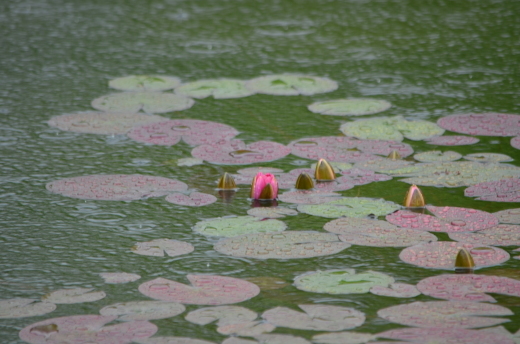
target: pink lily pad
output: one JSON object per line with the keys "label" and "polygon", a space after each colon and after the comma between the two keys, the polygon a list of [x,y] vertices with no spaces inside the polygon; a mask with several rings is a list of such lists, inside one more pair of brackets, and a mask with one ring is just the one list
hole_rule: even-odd
{"label": "pink lily pad", "polygon": [[340,240],[353,244],[358,245],[380,247],[395,247],[412,246],[421,243],[425,243],[433,241],[437,241],[437,237],[431,233],[418,231],[411,229],[401,228],[384,221],[375,220],[363,218],[358,218],[344,217],[329,222],[324,225],[324,229],[333,233],[340,234]]}
{"label": "pink lily pad", "polygon": [[279,195],[278,199],[283,202],[289,203],[304,204],[320,204],[329,202],[342,196],[337,193],[324,190],[297,190],[295,191],[290,191]]}
{"label": "pink lily pad", "polygon": [[497,265],[506,261],[510,258],[510,255],[502,249],[490,246],[483,246],[457,242],[444,242],[441,241],[416,245],[403,249],[399,255],[400,259],[407,263],[423,267],[443,269],[454,269],[455,259],[460,249],[465,248],[472,254],[475,264],[475,268]]}
{"label": "pink lily pad", "polygon": [[493,214],[500,220],[498,221],[502,223],[515,224],[520,224],[520,208],[515,208],[517,209],[509,209],[496,212]]}
{"label": "pink lily pad", "polygon": [[504,246],[520,246],[520,225],[506,224],[500,224],[493,227],[473,233],[449,233],[450,238],[453,240],[460,241],[477,245]]}
{"label": "pink lily pad", "polygon": [[201,159],[216,164],[235,165],[250,164],[277,160],[283,158],[291,152],[290,148],[276,142],[264,141],[255,142],[247,145],[241,140],[235,139],[218,144],[202,145],[194,148],[191,153],[193,157]]}
{"label": "pink lily pad", "polygon": [[312,342],[319,344],[360,344],[367,343],[372,340],[376,340],[377,336],[367,333],[362,333],[350,331],[346,331],[344,332],[338,332],[324,333],[316,335],[312,337]]}
{"label": "pink lily pad", "polygon": [[179,337],[169,336],[167,337],[155,337],[149,338],[142,340],[136,341],[140,344],[217,344],[214,342],[209,342],[209,341],[192,338],[186,337]]}
{"label": "pink lily pad", "polygon": [[122,272],[124,273],[102,273],[98,274],[105,280],[105,283],[114,284],[126,283],[135,281],[141,278],[141,276],[137,274],[126,273]]}
{"label": "pink lily pad", "polygon": [[377,295],[384,296],[396,297],[401,298],[411,298],[420,295],[421,293],[416,286],[410,284],[402,283],[393,283],[386,287],[378,285],[374,286],[370,289],[370,293]]}
{"label": "pink lily pad", "polygon": [[108,112],[132,112],[136,113],[142,110],[146,113],[165,113],[175,111],[180,111],[188,109],[193,106],[194,102],[191,98],[171,93],[151,92],[125,92],[121,93],[115,93],[100,97],[92,101],[91,105],[96,109]]}
{"label": "pink lily pad", "polygon": [[495,181],[480,183],[469,187],[464,191],[464,195],[470,197],[480,196],[476,199],[480,200],[502,202],[520,202],[520,178],[509,178]]}
{"label": "pink lily pad", "polygon": [[173,302],[155,301],[136,301],[134,302],[130,302],[118,303],[103,307],[100,311],[100,315],[111,316],[118,316],[118,320],[125,321],[149,320],[169,318],[185,312],[185,308],[182,304]]}
{"label": "pink lily pad", "polygon": [[479,139],[473,137],[465,136],[436,136],[426,140],[426,143],[434,145],[447,146],[470,145],[479,142]]}
{"label": "pink lily pad", "polygon": [[[378,174],[371,170],[356,168],[352,168],[341,172],[342,176],[335,180],[340,180],[345,177],[348,177],[349,182],[355,185],[364,185],[372,182],[385,181],[392,179],[392,177],[385,174]],[[341,191],[340,189],[336,191]]]}
{"label": "pink lily pad", "polygon": [[257,93],[277,95],[311,95],[319,93],[324,93],[333,91],[338,88],[338,84],[334,81],[328,78],[294,74],[280,74],[276,75],[268,75],[255,78],[246,82],[246,88]]}
{"label": "pink lily pad", "polygon": [[165,199],[169,202],[174,204],[188,206],[203,206],[211,204],[217,201],[216,197],[210,194],[203,193],[197,192],[193,192],[188,195],[177,193],[172,194],[168,195]]}
{"label": "pink lily pad", "polygon": [[388,338],[396,340],[403,340],[407,343],[425,344],[428,343],[461,344],[490,343],[513,344],[516,342],[515,341],[502,334],[494,333],[487,333],[482,330],[476,330],[461,328],[455,328],[451,329],[447,328],[404,328],[400,329],[394,329],[376,334],[378,338]]}
{"label": "pink lily pad", "polygon": [[213,144],[225,140],[231,139],[237,135],[238,131],[232,127],[224,124],[208,121],[185,119],[175,119],[160,122],[145,124],[139,126],[135,126],[128,134],[130,138],[136,141],[151,144],[170,146],[177,144],[182,138],[187,144],[196,146],[206,144]]}
{"label": "pink lily pad", "polygon": [[484,136],[516,136],[520,134],[520,115],[495,113],[485,113],[481,114],[464,114],[452,115],[440,118],[437,122],[438,125],[445,129],[452,131],[471,135]]}
{"label": "pink lily pad", "polygon": [[110,80],[109,83],[109,87],[120,90],[129,91],[160,91],[172,89],[176,87],[181,84],[180,79],[176,77],[172,77],[156,75],[129,75],[131,76],[122,77]]}
{"label": "pink lily pad", "polygon": [[42,301],[54,303],[59,304],[68,304],[88,302],[92,302],[97,301],[106,297],[105,292],[101,291],[93,291],[92,292],[93,288],[73,288],[69,289],[63,289],[54,291],[49,293],[42,297]]}
{"label": "pink lily pad", "polygon": [[172,257],[190,253],[194,250],[194,246],[190,243],[181,241],[166,239],[156,239],[151,241],[145,242],[139,242],[132,248],[132,252],[137,254],[151,256],[158,256],[163,257],[165,254]]}
{"label": "pink lily pad", "polygon": [[162,278],[157,278],[142,284],[138,287],[140,292],[149,297],[165,301],[170,301],[188,304],[211,305],[216,305],[229,304],[241,302],[256,296],[260,291],[259,287],[252,283],[240,279],[215,275],[193,275],[186,276],[193,286],[188,286],[181,283]]}
{"label": "pink lily pad", "polygon": [[125,344],[144,339],[153,335],[157,330],[156,325],[145,321],[134,321],[108,326],[102,326],[116,319],[116,316],[86,315],[77,315],[44,320],[30,325],[21,330],[19,335],[22,340],[32,344],[46,344],[79,343],[114,344]]}
{"label": "pink lily pad", "polygon": [[53,303],[47,302],[35,302],[38,300],[21,298],[17,298],[15,299],[8,299],[0,300],[0,319],[15,318],[37,316],[49,313],[55,310],[57,306]]}
{"label": "pink lily pad", "polygon": [[255,207],[257,208],[252,208],[247,211],[248,215],[249,215],[261,218],[281,218],[287,216],[287,215],[292,216],[299,214],[296,210],[284,207]]}
{"label": "pink lily pad", "polygon": [[201,325],[205,325],[216,322],[219,327],[235,324],[249,322],[255,320],[257,317],[257,313],[243,307],[237,306],[219,306],[215,307],[211,307],[198,309],[190,312],[186,315],[185,319],[193,323]]}
{"label": "pink lily pad", "polygon": [[391,223],[405,228],[409,228],[418,230],[438,232],[461,232],[476,231],[492,227],[498,224],[498,219],[492,214],[487,212],[469,208],[451,207],[442,207],[428,206],[425,208],[435,216],[420,214],[407,210],[401,210],[386,216],[386,220]]}
{"label": "pink lily pad", "polygon": [[141,175],[136,174],[134,175],[92,175],[68,178],[61,179],[47,184],[46,187],[48,191],[70,197],[84,199],[125,201],[132,200],[138,200],[147,197],[157,197],[166,195],[172,192],[181,192],[185,191],[189,188],[185,183],[172,179],[161,177]]}
{"label": "pink lily pad", "polygon": [[497,302],[494,298],[485,293],[493,293],[516,296],[520,296],[520,281],[515,279],[504,277],[484,275],[461,274],[439,275],[426,278],[420,281],[416,286],[423,294],[438,298],[450,300],[479,302],[483,301],[492,302]]}
{"label": "pink lily pad", "polygon": [[513,138],[512,138],[510,142],[512,147],[518,149],[520,149],[520,136],[518,136]]}
{"label": "pink lily pad", "polygon": [[277,307],[266,311],[261,315],[266,321],[277,326],[298,329],[321,331],[339,331],[360,326],[365,322],[365,317],[364,313],[348,307],[333,306],[319,304],[321,305],[297,305],[306,313],[302,313],[285,307]]}

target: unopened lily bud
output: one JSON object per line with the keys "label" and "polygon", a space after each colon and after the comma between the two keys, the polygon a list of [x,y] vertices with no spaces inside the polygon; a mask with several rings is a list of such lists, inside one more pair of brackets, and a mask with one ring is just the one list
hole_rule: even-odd
{"label": "unopened lily bud", "polygon": [[412,185],[409,189],[406,195],[404,202],[404,206],[407,207],[413,208],[414,207],[423,207],[425,206],[425,202],[424,197],[421,191],[416,185]]}
{"label": "unopened lily bud", "polygon": [[276,198],[278,194],[278,183],[276,179],[273,174],[259,172],[253,179],[251,186],[250,196],[252,199],[263,200],[272,200]]}
{"label": "unopened lily bud", "polygon": [[472,272],[472,271],[475,266],[475,264],[472,256],[469,251],[465,248],[461,248],[463,249],[460,249],[456,257],[455,262],[455,267],[456,271],[461,272]]}
{"label": "unopened lily bud", "polygon": [[316,165],[315,174],[315,179],[318,181],[331,181],[336,179],[334,170],[330,164],[329,162],[328,162],[324,159],[319,159],[319,160]]}
{"label": "unopened lily bud", "polygon": [[314,182],[309,174],[305,173],[301,173],[298,177],[297,180],[295,184],[295,188],[299,190],[306,190],[313,189],[314,187]]}
{"label": "unopened lily bud", "polygon": [[234,178],[226,172],[219,180],[218,185],[218,189],[226,190],[227,189],[234,189],[236,188],[236,184]]}
{"label": "unopened lily bud", "polygon": [[400,153],[399,152],[395,151],[395,150],[391,152],[387,157],[392,160],[397,160],[401,159],[401,155],[399,154]]}

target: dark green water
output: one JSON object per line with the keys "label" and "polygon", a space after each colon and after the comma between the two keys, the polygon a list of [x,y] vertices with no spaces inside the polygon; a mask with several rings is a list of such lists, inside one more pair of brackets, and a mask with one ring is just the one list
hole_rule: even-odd
{"label": "dark green water", "polygon": [[[125,138],[63,132],[46,125],[51,116],[89,110],[92,99],[112,92],[106,83],[112,78],[134,74],[159,74],[177,76],[184,81],[223,77],[246,79],[273,73],[302,73],[332,78],[339,83],[339,90],[325,94],[287,97],[262,95],[227,100],[199,99],[191,109],[164,115],[173,118],[187,118],[217,121],[236,127],[244,141],[271,140],[285,144],[297,138],[340,134],[339,125],[347,119],[313,114],[305,108],[311,102],[346,97],[374,97],[390,101],[394,106],[383,115],[401,115],[433,121],[444,115],[472,112],[498,112],[519,114],[520,2],[515,0],[493,1],[309,1],[127,1],[3,0],[0,4],[0,213],[0,298],[39,298],[47,292],[66,287],[93,287],[109,294],[105,299],[91,303],[58,306],[57,310],[44,316],[0,321],[0,343],[19,343],[18,330],[34,322],[58,316],[98,313],[100,308],[116,302],[147,299],[137,291],[138,284],[159,276],[186,283],[186,273],[212,273],[235,277],[276,276],[291,283],[295,276],[307,271],[346,268],[386,272],[401,282],[415,283],[425,277],[446,272],[420,268],[398,261],[399,249],[355,246],[335,255],[304,260],[274,261],[229,258],[212,250],[213,241],[191,232],[191,226],[201,219],[229,215],[244,215],[249,207],[247,190],[241,190],[230,205],[221,201],[201,208],[178,207],[159,198],[130,202],[85,201],[48,193],[44,184],[60,178],[92,174],[148,174],[178,179],[203,192],[214,193],[215,182],[224,171],[233,172],[240,168],[206,164],[187,168],[163,163],[169,160],[190,156],[191,147],[183,143],[172,147],[146,146]],[[262,294],[241,304],[260,313],[272,307],[316,303],[353,307],[367,314],[367,322],[354,331],[373,333],[400,326],[376,317],[378,308],[432,298],[396,299],[368,294],[335,296],[302,292],[291,286]],[[191,242],[197,248],[193,254],[171,258],[146,257],[131,253],[128,249],[138,242],[166,237]],[[518,207],[518,204],[475,201],[463,196],[463,187],[454,189],[423,187],[429,204],[462,206],[491,211]],[[216,333],[214,325],[202,326],[189,323],[181,316],[153,322],[159,326],[159,335],[178,335],[220,342],[226,337]],[[400,203],[409,185],[395,180],[360,186],[342,193],[348,196],[380,197]],[[494,152],[519,157],[518,151],[509,146],[510,138],[482,137],[477,145],[452,148],[460,153]],[[284,219],[290,230],[320,230],[327,219],[302,214]],[[141,274],[140,281],[119,285],[105,284],[98,274],[117,271]],[[520,326],[520,298],[497,296],[498,304],[509,307],[515,314],[505,328],[516,332]],[[298,157],[290,155],[281,160],[263,165],[289,170],[297,167]],[[480,270],[518,269],[520,261],[512,259],[501,266]],[[297,334],[309,339],[315,332],[278,328],[276,332]],[[407,142],[418,152],[434,149],[423,142]]]}

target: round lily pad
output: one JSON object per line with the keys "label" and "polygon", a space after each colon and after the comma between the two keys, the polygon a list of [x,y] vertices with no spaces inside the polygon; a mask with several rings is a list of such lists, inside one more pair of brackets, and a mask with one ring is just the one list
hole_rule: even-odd
{"label": "round lily pad", "polygon": [[330,218],[349,217],[364,217],[372,214],[376,216],[382,216],[393,212],[401,208],[401,206],[389,201],[378,199],[355,197],[346,197],[320,204],[302,204],[298,205],[297,211],[312,215]]}
{"label": "round lily pad", "polygon": [[163,76],[155,75],[132,75],[130,76],[122,77],[110,80],[109,83],[109,87],[120,90],[127,91],[160,91],[172,89],[176,87],[181,84],[181,80],[176,77]]}
{"label": "round lily pad", "polygon": [[510,320],[506,319],[486,316],[510,315],[514,314],[507,308],[501,306],[467,301],[431,301],[429,302],[416,302],[389,307],[378,311],[378,316],[394,323],[410,326],[425,328],[436,328],[440,329],[447,328],[475,328],[493,326]]}
{"label": "round lily pad", "polygon": [[56,304],[49,302],[35,302],[38,300],[21,298],[17,298],[15,299],[8,299],[0,300],[0,319],[15,318],[37,316],[49,313],[56,309]]}
{"label": "round lily pad", "polygon": [[136,274],[126,273],[122,272],[124,273],[102,273],[98,274],[105,280],[105,283],[113,284],[126,283],[135,281],[141,278],[141,276]]}
{"label": "round lily pad", "polygon": [[388,287],[377,285],[372,287],[370,290],[371,293],[376,295],[393,297],[404,298],[411,298],[420,295],[421,293],[416,286],[410,284],[402,283],[391,283]]}
{"label": "round lily pad", "polygon": [[520,246],[520,225],[506,224],[499,224],[499,225],[473,233],[469,233],[465,232],[461,233],[449,233],[450,238],[454,240],[477,245],[504,246]]}
{"label": "round lily pad", "polygon": [[[404,328],[400,329],[395,329],[376,334],[377,338],[388,338],[396,340],[403,340],[407,343],[426,344],[442,343],[451,344],[499,343],[504,344],[514,344],[515,341],[502,334],[496,333],[488,333],[481,330],[474,330],[462,328]],[[391,342],[394,343],[403,343],[401,342]]]}
{"label": "round lily pad", "polygon": [[472,135],[483,136],[515,136],[520,135],[520,115],[495,113],[484,113],[482,114],[464,114],[452,115],[440,118],[437,122],[439,126],[450,131]]}
{"label": "round lily pad", "polygon": [[179,192],[186,191],[188,188],[185,183],[172,179],[161,177],[141,175],[136,174],[134,175],[92,175],[68,178],[61,179],[47,184],[46,187],[48,191],[70,197],[84,199],[125,201],[132,200],[138,200],[143,198],[164,196],[172,192]]}
{"label": "round lily pad", "polygon": [[373,114],[387,110],[391,107],[391,103],[384,100],[374,99],[353,98],[351,99],[340,99],[318,102],[309,105],[308,108],[311,112],[318,113],[325,115],[345,116],[348,115],[357,116]]}
{"label": "round lily pad", "polygon": [[445,242],[439,241],[407,247],[401,251],[399,258],[405,262],[422,267],[442,269],[454,269],[455,259],[460,249],[465,248],[471,253],[475,264],[475,268],[497,265],[506,261],[510,258],[510,255],[502,249],[490,246],[484,246],[458,242]]}
{"label": "round lily pad", "polygon": [[151,256],[158,256],[163,257],[165,254],[172,257],[190,253],[194,250],[194,246],[190,243],[181,241],[166,239],[156,239],[151,241],[145,242],[139,242],[132,248],[132,252],[137,254]]}
{"label": "round lily pad", "polygon": [[394,282],[394,278],[382,273],[372,271],[368,271],[360,273],[356,273],[354,269],[343,269],[341,270],[329,270],[306,273],[296,277],[294,285],[299,289],[310,292],[334,294],[347,294],[368,293],[372,287],[378,285],[386,287]]}
{"label": "round lily pad", "polygon": [[494,153],[475,153],[473,154],[468,154],[462,157],[464,158],[464,159],[472,161],[485,162],[509,162],[514,160],[509,156],[504,154]]}
{"label": "round lily pad", "polygon": [[138,112],[141,110],[146,113],[165,113],[175,111],[180,111],[188,109],[193,106],[194,101],[190,98],[171,93],[151,92],[124,92],[122,93],[115,93],[100,97],[92,101],[91,105],[96,109],[108,112]]}
{"label": "round lily pad", "polygon": [[246,82],[246,87],[253,92],[265,94],[278,95],[311,95],[319,93],[324,93],[333,91],[338,88],[338,84],[334,81],[328,78],[303,75],[280,74],[278,75],[268,75],[252,79]]}
{"label": "round lily pad", "polygon": [[229,304],[241,302],[256,296],[261,290],[255,284],[236,278],[214,275],[190,275],[186,278],[191,282],[192,286],[188,286],[181,283],[162,278],[158,278],[139,285],[139,291],[146,296],[164,301],[172,301],[186,304],[215,305]]}
{"label": "round lily pad", "polygon": [[510,142],[512,147],[518,149],[520,149],[520,136],[518,136],[513,138],[512,138]]}
{"label": "round lily pad", "polygon": [[520,224],[520,208],[515,208],[517,209],[509,209],[496,212],[494,214],[499,220],[500,223],[519,224]]}
{"label": "round lily pad", "polygon": [[292,216],[299,214],[296,210],[284,207],[256,207],[248,210],[247,213],[252,216],[258,217],[262,219],[269,218],[273,219],[276,218],[281,218],[287,216],[287,215]]}
{"label": "round lily pad", "polygon": [[339,331],[360,326],[365,322],[365,317],[364,313],[348,307],[333,306],[320,304],[321,305],[298,305],[305,313],[300,312],[284,307],[278,307],[265,311],[262,316],[266,321],[277,326],[298,329],[321,331]]}
{"label": "round lily pad", "polygon": [[351,246],[349,243],[340,242],[336,234],[304,231],[291,231],[287,232],[268,234],[249,234],[231,238],[222,239],[214,245],[214,249],[219,252],[232,256],[256,258],[273,258],[284,259],[305,258],[335,254]]}
{"label": "round lily pad", "polygon": [[414,155],[414,159],[421,162],[432,162],[443,161],[441,162],[450,161],[454,161],[459,159],[463,156],[462,155],[456,152],[450,151],[444,151],[446,152],[438,151],[429,151],[420,153]]}
{"label": "round lily pad", "polygon": [[211,219],[197,222],[193,228],[194,231],[205,235],[227,237],[233,237],[245,234],[256,233],[263,233],[284,231],[287,227],[285,223],[279,220],[274,219],[264,220],[254,216],[240,216],[238,217],[228,217]]}
{"label": "round lily pad", "polygon": [[153,337],[138,341],[139,344],[217,344],[214,342],[209,342],[209,341],[192,338],[186,337],[182,337],[166,336],[164,337]]}
{"label": "round lily pad", "polygon": [[210,194],[203,193],[197,192],[193,192],[188,195],[177,193],[171,194],[166,197],[165,200],[171,203],[179,205],[190,206],[203,206],[211,204],[217,201],[216,197]]}
{"label": "round lily pad", "polygon": [[329,222],[325,224],[324,229],[333,233],[340,234],[339,239],[354,245],[358,245],[378,247],[400,247],[416,245],[416,244],[437,241],[437,237],[431,233],[418,231],[411,229],[401,228],[384,221],[361,218],[344,217]]}
{"label": "round lily pad", "polygon": [[221,326],[217,328],[217,332],[227,335],[231,335],[253,337],[265,333],[274,331],[273,330],[277,327],[271,324],[261,321],[248,321],[250,322],[245,322]]}
{"label": "round lily pad", "polygon": [[376,340],[378,336],[367,333],[362,333],[350,331],[346,331],[344,332],[338,332],[324,333],[316,335],[312,337],[312,342],[319,344],[362,344],[370,342],[372,340]]}
{"label": "round lily pad", "polygon": [[500,180],[481,183],[468,187],[464,192],[465,196],[471,197],[480,196],[476,199],[480,200],[500,202],[520,202],[520,178],[509,178]]}
{"label": "round lily pad", "polygon": [[444,129],[440,128],[437,124],[423,120],[417,120],[409,121],[400,116],[394,117],[384,117],[360,120],[343,124],[339,129],[346,135],[356,137],[361,139],[401,141],[405,138],[412,140],[424,140],[435,136],[439,136],[444,133]]}
{"label": "round lily pad", "polygon": [[235,137],[239,132],[232,127],[224,124],[208,121],[185,119],[175,119],[161,122],[146,124],[134,127],[128,134],[130,138],[136,141],[151,144],[170,146],[177,144],[182,138],[187,144],[196,146],[206,144],[212,144]]}
{"label": "round lily pad", "polygon": [[492,227],[498,224],[498,220],[493,214],[483,211],[469,208],[451,207],[444,207],[426,206],[427,210],[435,216],[421,214],[408,210],[400,210],[392,214],[386,216],[387,221],[395,225],[407,228],[426,231],[441,232],[461,232],[476,231]]}
{"label": "round lily pad", "polygon": [[378,172],[388,170],[392,170],[406,167],[414,164],[414,162],[405,160],[395,160],[387,158],[378,157],[377,159],[360,162],[355,163],[355,167],[360,169],[378,171]]}
{"label": "round lily pad", "polygon": [[191,153],[193,157],[198,158],[216,164],[233,165],[250,164],[277,160],[283,158],[291,152],[290,148],[276,142],[264,141],[258,141],[247,145],[241,140],[234,139],[232,140],[214,144],[201,145],[193,149]]}
{"label": "round lily pad", "polygon": [[239,98],[249,96],[256,92],[246,88],[245,81],[236,79],[227,79],[214,79],[200,80],[193,82],[183,84],[175,88],[175,93],[189,97],[200,99],[212,96],[216,99],[220,99]]}
{"label": "round lily pad", "polygon": [[470,145],[479,142],[479,139],[473,137],[465,136],[437,136],[426,140],[426,143],[434,145],[447,146]]}
{"label": "round lily pad", "polygon": [[216,307],[211,307],[198,309],[190,312],[186,315],[185,319],[193,323],[201,325],[206,325],[217,321],[217,327],[252,321],[257,318],[257,313],[243,307],[237,306],[218,306]]}
{"label": "round lily pad", "polygon": [[337,193],[324,190],[297,190],[283,193],[278,196],[278,200],[289,203],[304,204],[319,204],[326,203],[337,198],[342,196]]}
{"label": "round lily pad", "polygon": [[59,304],[68,304],[88,302],[92,302],[97,301],[106,297],[105,292],[101,291],[93,291],[92,292],[93,288],[74,288],[70,289],[63,289],[54,291],[47,294],[42,297],[42,301],[54,303]]}
{"label": "round lily pad", "polygon": [[100,315],[111,316],[118,316],[118,320],[125,321],[149,320],[169,318],[177,315],[183,313],[185,309],[184,305],[175,302],[153,301],[136,301],[132,302],[128,302],[118,303],[103,307],[100,311]]}

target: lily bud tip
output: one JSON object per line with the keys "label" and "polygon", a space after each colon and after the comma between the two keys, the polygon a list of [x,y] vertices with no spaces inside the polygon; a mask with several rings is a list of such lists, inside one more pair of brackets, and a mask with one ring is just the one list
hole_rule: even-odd
{"label": "lily bud tip", "polygon": [[334,170],[330,163],[327,160],[323,159],[319,159],[316,165],[315,174],[315,179],[318,181],[331,181],[336,179]]}
{"label": "lily bud tip", "polygon": [[401,156],[399,152],[394,150],[394,151],[391,152],[387,157],[392,160],[397,160],[401,159]]}
{"label": "lily bud tip", "polygon": [[234,178],[226,172],[219,180],[218,183],[218,189],[226,190],[229,189],[236,189],[236,184]]}
{"label": "lily bud tip", "polygon": [[301,173],[298,177],[297,180],[295,184],[295,188],[299,190],[306,190],[313,189],[314,187],[314,182],[309,174],[305,173]]}
{"label": "lily bud tip", "polygon": [[472,270],[475,266],[475,264],[473,258],[471,254],[466,248],[461,248],[463,249],[460,249],[456,257],[455,262],[455,269],[462,270]]}
{"label": "lily bud tip", "polygon": [[414,184],[409,189],[405,197],[404,204],[405,207],[411,207],[409,208],[418,207],[424,207],[425,205],[425,200],[421,190]]}

